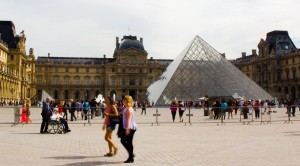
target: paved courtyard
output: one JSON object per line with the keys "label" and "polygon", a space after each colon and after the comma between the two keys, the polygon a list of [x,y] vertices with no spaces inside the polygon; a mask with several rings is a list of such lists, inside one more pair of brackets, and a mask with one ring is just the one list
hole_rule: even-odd
{"label": "paved courtyard", "polygon": [[[284,108],[276,109],[276,113],[272,115],[272,123],[261,123],[260,120],[249,121],[250,125],[244,125],[239,120],[240,116],[235,114],[232,120],[225,120],[223,125],[218,121],[208,119],[208,117],[203,116],[203,109],[193,109],[191,120],[192,124],[179,122],[178,115],[175,123],[171,122],[171,117],[170,110],[161,108],[157,110],[160,115],[158,118],[159,125],[155,124],[156,118],[154,115],[156,109],[147,109],[147,115],[140,115],[140,109],[137,110],[136,115],[138,123],[138,128],[134,140],[135,156],[135,161],[132,165],[151,165],[155,166],[160,165],[186,165],[209,166],[230,166],[234,165],[243,166],[280,166],[284,165],[291,166],[298,166],[300,163],[300,120],[300,113],[297,109],[296,117],[291,119],[293,123],[284,123],[287,118]],[[75,165],[81,166],[110,165],[130,165],[122,163],[127,159],[127,152],[122,146],[119,139],[114,135],[114,140],[119,148],[119,153],[113,157],[104,157],[103,155],[108,152],[108,146],[104,139],[104,132],[101,128],[104,119],[98,117],[94,118],[90,124],[83,125],[87,122],[80,119],[69,123],[72,131],[67,134],[40,134],[39,131],[41,120],[40,113],[42,108],[32,108],[32,124],[18,125],[11,127],[12,123],[14,119],[13,108],[4,108],[0,107],[0,152],[1,160],[0,165],[10,166],[11,165],[38,165],[72,166]],[[265,114],[263,119],[269,120],[269,115]],[[188,123],[188,118],[185,114],[184,121]]]}

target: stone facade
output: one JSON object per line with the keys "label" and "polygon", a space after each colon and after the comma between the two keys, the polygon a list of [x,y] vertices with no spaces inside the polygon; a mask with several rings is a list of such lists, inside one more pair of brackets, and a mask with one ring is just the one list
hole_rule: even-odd
{"label": "stone facade", "polygon": [[26,37],[24,31],[19,34],[15,34],[15,28],[14,24],[10,21],[0,21],[0,97],[2,102],[4,101],[8,102],[13,101],[19,101],[22,99],[31,98],[36,94],[34,82],[35,70],[35,59],[32,47],[29,54],[30,55],[26,55]]}
{"label": "stone facade", "polygon": [[256,50],[252,50],[252,55],[246,55],[246,53],[242,53],[242,57],[232,61],[230,61],[244,73],[257,83],[274,97],[275,97],[279,100],[283,100],[289,98],[295,99],[299,99],[300,95],[300,50],[296,48],[293,42],[289,36],[287,31],[273,31],[268,33],[266,39],[261,39],[258,45],[258,55]]}
{"label": "stone facade", "polygon": [[155,81],[156,81],[172,60],[164,60],[148,58],[148,53],[144,50],[143,39],[137,40],[135,36],[124,36],[120,43],[118,36],[116,39],[116,48],[112,58],[107,58],[105,54],[102,58],[65,57],[51,57],[49,53],[47,57],[38,57],[36,65],[36,82],[38,94],[41,94],[43,89],[50,94],[49,95],[56,99],[61,99],[90,100],[101,94],[104,96],[116,96],[116,100],[120,100],[124,96],[128,94],[138,101],[146,100],[146,94],[148,86]]}

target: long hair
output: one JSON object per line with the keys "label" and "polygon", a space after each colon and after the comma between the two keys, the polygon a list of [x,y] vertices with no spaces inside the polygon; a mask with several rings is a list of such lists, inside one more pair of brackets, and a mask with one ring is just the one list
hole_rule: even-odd
{"label": "long hair", "polygon": [[115,102],[113,98],[109,96],[107,96],[107,100],[108,100],[111,106],[116,104],[115,103]]}

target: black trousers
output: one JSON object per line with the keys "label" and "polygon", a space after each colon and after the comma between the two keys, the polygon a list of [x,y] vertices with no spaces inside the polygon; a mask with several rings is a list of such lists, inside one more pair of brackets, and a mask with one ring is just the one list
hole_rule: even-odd
{"label": "black trousers", "polygon": [[176,113],[176,111],[171,111],[173,123],[175,121]]}
{"label": "black trousers", "polygon": [[129,155],[129,158],[133,158],[133,145],[132,143],[134,135],[136,130],[130,130],[130,134],[128,135],[125,134],[125,131],[123,131],[124,133],[122,134],[121,141],[122,145],[124,146],[127,151]]}
{"label": "black trousers", "polygon": [[87,120],[87,112],[89,111],[84,109],[83,112],[84,112],[85,120]]}
{"label": "black trousers", "polygon": [[70,111],[71,116],[71,120],[72,122],[74,117],[75,121],[77,119],[75,115],[75,111],[73,109],[72,111]]}
{"label": "black trousers", "polygon": [[[67,113],[67,110],[65,110],[63,111],[64,115],[63,115],[63,118],[65,118],[66,120],[68,120],[68,113]],[[66,117],[66,118],[65,117]]]}
{"label": "black trousers", "polygon": [[60,118],[60,122],[63,123],[65,128],[63,129],[66,131],[69,129],[68,124],[66,120],[62,118]]}
{"label": "black trousers", "polygon": [[40,133],[43,133],[48,131],[48,129],[49,117],[47,116],[42,116],[42,121],[40,131]]}

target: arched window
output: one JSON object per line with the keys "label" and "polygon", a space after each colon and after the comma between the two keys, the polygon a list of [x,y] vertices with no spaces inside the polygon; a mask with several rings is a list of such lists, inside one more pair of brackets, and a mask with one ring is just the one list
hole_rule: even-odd
{"label": "arched window", "polygon": [[64,92],[64,99],[69,99],[69,92],[70,91],[66,90]]}
{"label": "arched window", "polygon": [[58,95],[58,90],[54,90],[54,99],[58,99],[59,98]]}

